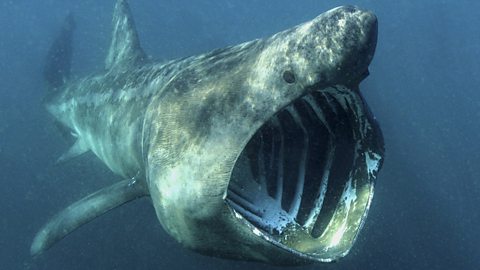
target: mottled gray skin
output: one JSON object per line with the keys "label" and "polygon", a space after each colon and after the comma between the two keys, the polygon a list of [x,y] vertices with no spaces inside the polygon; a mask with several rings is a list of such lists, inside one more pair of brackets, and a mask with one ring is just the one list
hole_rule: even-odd
{"label": "mottled gray skin", "polygon": [[[327,258],[288,249],[258,233],[249,223],[235,214],[225,202],[226,193],[233,167],[242,150],[257,129],[273,115],[296,99],[313,90],[325,89],[337,85],[347,86],[357,96],[358,83],[368,74],[368,66],[373,56],[376,42],[376,19],[373,14],[354,7],[341,7],[329,11],[308,22],[268,38],[253,41],[201,55],[173,61],[164,64],[146,63],[135,33],[128,36],[125,46],[114,40],[107,62],[107,70],[100,74],[69,83],[49,96],[46,103],[48,111],[59,121],[71,129],[78,139],[75,153],[91,150],[114,172],[126,178],[136,177],[140,181],[145,181],[159,220],[167,232],[184,246],[208,255],[239,259],[260,261],[283,265],[332,260],[345,255],[348,250],[340,250]],[[128,13],[125,1],[118,1],[113,24],[121,23],[121,17]],[[127,26],[116,27],[124,31],[134,31],[130,20]],[[294,75],[294,81],[287,82],[284,77],[286,71]]]}

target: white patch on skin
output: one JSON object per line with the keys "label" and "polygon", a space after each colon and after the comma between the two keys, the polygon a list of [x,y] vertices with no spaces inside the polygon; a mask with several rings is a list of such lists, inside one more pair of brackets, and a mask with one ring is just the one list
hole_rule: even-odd
{"label": "white patch on skin", "polygon": [[262,235],[263,235],[261,231],[256,228],[252,228],[254,229],[252,230],[254,234],[260,237],[262,237]]}
{"label": "white patch on skin", "polygon": [[[174,185],[167,185],[163,186],[164,190],[161,192],[165,195],[164,199],[167,201],[170,201],[171,199],[167,197],[165,196],[172,196],[177,195],[178,195],[178,185],[172,184]],[[175,167],[168,171],[167,176],[164,178],[168,178],[172,183],[176,183],[179,181],[179,177],[180,171],[179,173],[178,167]]]}
{"label": "white patch on skin", "polygon": [[243,219],[243,218],[238,212],[234,211],[235,217],[239,219]]}
{"label": "white patch on skin", "polygon": [[378,171],[379,170],[380,162],[381,158],[382,158],[379,154],[372,152],[367,152],[365,156],[366,160],[366,164],[368,172],[369,177],[374,177]]}
{"label": "white patch on skin", "polygon": [[342,201],[344,201],[347,213],[350,211],[350,208],[357,198],[356,192],[356,188],[354,188],[352,183],[352,179],[350,178],[346,186],[342,196]]}
{"label": "white patch on skin", "polygon": [[338,23],[338,26],[342,28],[343,29],[344,29],[346,25],[346,21],[344,17],[343,19],[338,20],[337,25]]}

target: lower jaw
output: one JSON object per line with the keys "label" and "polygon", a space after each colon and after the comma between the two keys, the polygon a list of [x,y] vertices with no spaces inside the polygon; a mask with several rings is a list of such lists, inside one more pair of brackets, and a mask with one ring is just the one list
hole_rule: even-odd
{"label": "lower jaw", "polygon": [[[365,147],[367,136],[364,126],[372,124],[362,99],[345,88],[330,88],[308,94],[298,99],[268,120],[252,137],[240,155],[233,170],[226,198],[227,203],[240,218],[244,219],[265,238],[272,242],[296,253],[300,253],[321,261],[330,261],[346,254],[356,238],[356,234],[362,225],[373,194],[373,175],[367,173],[365,155],[376,152]],[[382,152],[377,157],[377,172],[380,165]]]}

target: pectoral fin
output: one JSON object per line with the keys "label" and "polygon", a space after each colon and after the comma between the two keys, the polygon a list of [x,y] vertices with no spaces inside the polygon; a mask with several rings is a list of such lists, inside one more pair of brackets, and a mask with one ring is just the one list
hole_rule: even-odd
{"label": "pectoral fin", "polygon": [[60,156],[56,162],[57,164],[68,160],[83,154],[90,150],[89,149],[87,145],[85,144],[81,138],[78,138],[74,145],[70,147],[70,148],[67,152]]}
{"label": "pectoral fin", "polygon": [[127,179],[104,188],[96,192],[85,197],[69,206],[52,218],[36,235],[31,246],[31,254],[36,255],[46,250],[70,233],[82,225],[105,213],[110,210],[130,201],[140,197],[147,196],[148,192],[143,182]]}

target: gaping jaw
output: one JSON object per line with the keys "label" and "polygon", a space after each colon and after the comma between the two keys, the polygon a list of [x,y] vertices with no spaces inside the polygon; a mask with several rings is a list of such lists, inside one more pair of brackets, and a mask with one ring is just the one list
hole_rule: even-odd
{"label": "gaping jaw", "polygon": [[228,189],[226,200],[237,218],[246,221],[252,232],[279,247],[306,259],[320,261],[331,261],[347,254],[354,242],[367,214],[373,194],[374,180],[383,160],[383,139],[379,129],[358,91],[349,89],[342,86],[335,86],[311,92],[296,100],[269,119],[258,129],[241,153],[234,167]]}

